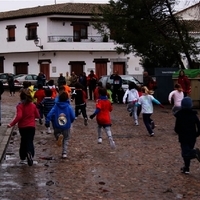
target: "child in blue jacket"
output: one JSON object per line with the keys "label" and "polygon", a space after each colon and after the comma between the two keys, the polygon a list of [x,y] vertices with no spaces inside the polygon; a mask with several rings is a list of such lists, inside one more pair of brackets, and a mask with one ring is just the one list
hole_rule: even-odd
{"label": "child in blue jacket", "polygon": [[60,146],[62,145],[62,158],[66,158],[67,156],[67,152],[68,142],[70,138],[70,131],[71,125],[73,122],[75,118],[75,114],[73,109],[69,103],[68,99],[68,95],[66,92],[62,92],[59,96],[59,101],[55,103],[54,107],[51,110],[48,114],[46,118],[45,126],[48,127],[50,126],[50,122],[51,120],[54,130],[54,134],[55,136],[57,141],[57,145]]}

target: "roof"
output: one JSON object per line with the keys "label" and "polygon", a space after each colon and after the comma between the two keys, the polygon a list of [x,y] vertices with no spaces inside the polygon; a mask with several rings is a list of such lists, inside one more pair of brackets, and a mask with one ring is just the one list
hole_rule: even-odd
{"label": "roof", "polygon": [[101,4],[81,3],[63,3],[61,4],[56,4],[43,6],[39,6],[31,8],[27,8],[11,11],[4,12],[0,12],[0,21],[9,19],[13,19],[31,17],[40,16],[57,14],[62,15],[68,15],[66,14],[75,15],[86,15],[101,14],[101,13],[98,8],[100,7],[98,6],[106,6],[109,4]]}
{"label": "roof", "polygon": [[195,4],[182,10],[178,12],[176,12],[176,16],[177,15],[181,14],[188,10],[190,10],[190,9],[200,5],[200,2],[199,2]]}

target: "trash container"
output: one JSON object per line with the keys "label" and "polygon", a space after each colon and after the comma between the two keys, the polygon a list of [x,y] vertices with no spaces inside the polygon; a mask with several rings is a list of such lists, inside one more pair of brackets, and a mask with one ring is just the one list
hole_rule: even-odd
{"label": "trash container", "polygon": [[174,89],[174,84],[172,79],[172,75],[179,69],[177,68],[155,68],[155,76],[157,84],[157,88],[155,92],[154,97],[159,100],[162,104],[169,104],[168,97],[169,93]]}
{"label": "trash container", "polygon": [[[191,93],[189,95],[193,101],[193,105],[195,108],[199,108],[200,106],[200,69],[188,69],[184,70],[185,74],[188,78],[190,80],[191,86]],[[179,70],[175,72],[172,77],[174,84],[177,83],[178,79],[179,71],[181,70]]]}

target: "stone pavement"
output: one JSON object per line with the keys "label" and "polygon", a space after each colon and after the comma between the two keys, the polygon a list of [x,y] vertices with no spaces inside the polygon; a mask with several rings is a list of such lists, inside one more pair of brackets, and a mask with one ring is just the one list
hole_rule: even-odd
{"label": "stone pavement", "polygon": [[4,158],[5,154],[5,150],[8,144],[13,128],[7,129],[7,125],[14,116],[15,112],[15,107],[13,107],[15,101],[15,105],[17,101],[15,100],[19,97],[18,96],[15,98],[14,96],[12,100],[11,98],[13,97],[9,97],[9,95],[8,91],[5,91],[2,96],[1,105],[1,118],[0,135],[0,163]]}
{"label": "stone pavement", "polygon": [[[116,150],[110,148],[106,135],[103,133],[103,144],[97,144],[97,132],[95,119],[89,121],[88,126],[84,126],[82,115],[73,124],[71,132],[71,138],[69,142],[68,155],[67,159],[61,159],[61,148],[56,145],[53,134],[47,134],[44,125],[37,124],[37,128],[34,142],[36,154],[34,158],[34,165],[30,167],[26,164],[25,165],[19,164],[19,156],[18,151],[19,149],[20,137],[16,127],[14,130],[17,134],[11,134],[5,158],[0,165],[0,200],[7,200],[81,200],[164,200],[175,199],[200,200],[200,163],[196,160],[191,161],[190,175],[180,174],[180,168],[183,162],[180,154],[180,146],[176,135],[173,130],[174,124],[174,118],[171,112],[171,106],[167,106],[163,109],[158,106],[154,106],[154,113],[152,117],[155,121],[156,126],[154,137],[149,137],[142,121],[142,117],[139,118],[139,126],[135,126],[133,120],[126,111],[126,106],[114,104],[111,118],[113,124],[111,128],[116,145]],[[14,111],[13,109],[18,101],[17,98],[11,98],[5,93],[2,100],[9,105],[6,109],[9,114]],[[88,100],[87,109],[88,116],[93,113],[95,104]],[[3,123],[2,127],[7,124],[10,119],[6,119]],[[196,147],[200,147],[200,138],[198,138]]]}

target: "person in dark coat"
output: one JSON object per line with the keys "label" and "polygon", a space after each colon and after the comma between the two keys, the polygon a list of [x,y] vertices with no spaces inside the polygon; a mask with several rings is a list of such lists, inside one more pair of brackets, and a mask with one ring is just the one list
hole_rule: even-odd
{"label": "person in dark coat", "polygon": [[9,88],[10,94],[10,96],[14,96],[15,92],[14,78],[12,74],[9,73],[8,76],[7,80]]}
{"label": "person in dark coat", "polygon": [[80,74],[78,81],[83,87],[84,92],[85,90],[86,96],[87,98],[87,77],[85,72],[84,72]]}
{"label": "person in dark coat", "polygon": [[63,77],[63,73],[60,73],[60,75],[57,81],[58,86],[59,88],[62,84],[63,86],[63,81],[66,81],[64,75]]}
{"label": "person in dark coat", "polygon": [[196,142],[196,138],[200,135],[200,123],[199,119],[195,110],[192,110],[192,101],[190,97],[186,97],[182,99],[181,104],[181,110],[178,111],[175,115],[176,119],[174,131],[178,134],[178,138],[180,143],[181,148],[181,152],[184,163],[184,165],[181,169],[181,172],[185,174],[189,174],[190,170],[190,160],[196,158],[200,163],[200,151],[198,148],[194,148]]}
{"label": "person in dark coat", "polygon": [[[124,93],[121,87],[122,87],[122,78],[119,76],[118,71],[115,71],[114,74],[111,75],[110,79],[114,80],[113,81],[113,91],[112,96],[113,94],[112,98],[115,104],[116,103],[123,103],[123,97]],[[117,99],[117,95],[118,97],[118,102]]]}
{"label": "person in dark coat", "polygon": [[89,75],[88,75],[87,79],[89,90],[89,98],[91,101],[93,96],[94,98],[94,93],[97,83],[98,79],[96,75],[93,70],[91,70]]}
{"label": "person in dark coat", "polygon": [[38,86],[39,85],[43,85],[43,75],[41,71],[38,75],[36,81],[37,79],[37,88]]}
{"label": "person in dark coat", "polygon": [[0,82],[0,101],[1,99],[1,95],[3,94],[4,90],[3,82],[1,80]]}

